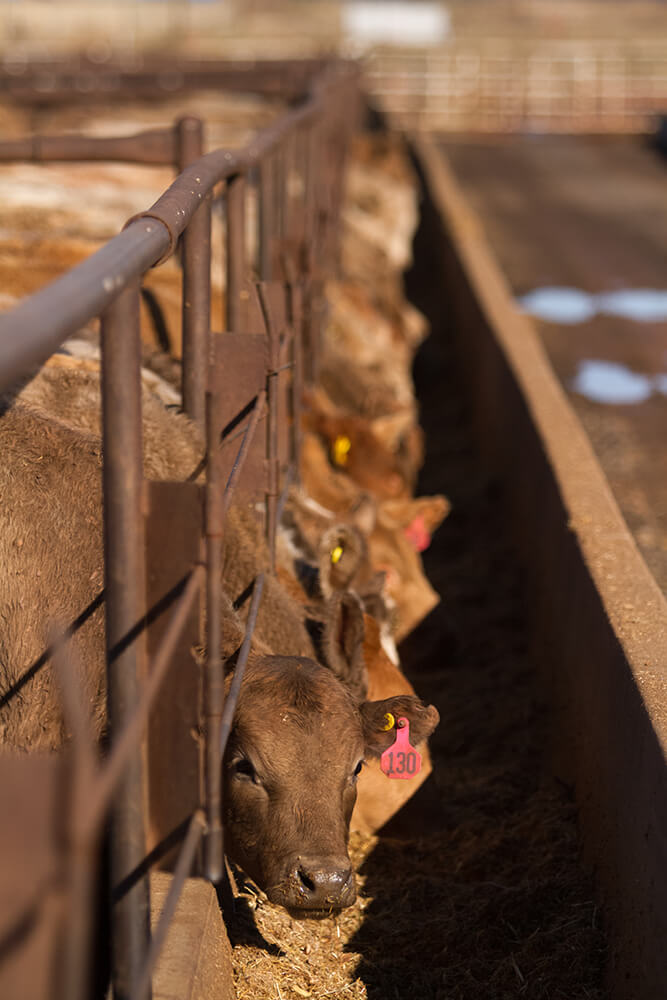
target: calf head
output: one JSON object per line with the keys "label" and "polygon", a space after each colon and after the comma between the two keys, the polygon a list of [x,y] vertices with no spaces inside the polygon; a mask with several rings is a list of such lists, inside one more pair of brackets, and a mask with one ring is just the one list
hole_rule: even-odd
{"label": "calf head", "polygon": [[357,779],[365,760],[378,758],[393,740],[393,733],[384,731],[386,712],[408,717],[415,743],[426,738],[438,722],[437,710],[425,706],[415,696],[401,696],[376,702],[359,701],[332,671],[312,660],[300,657],[264,656],[250,665],[242,686],[224,763],[226,847],[230,857],[246,871],[274,902],[299,911],[329,911],[351,905],[356,897],[355,879],[347,851],[349,824],[355,802]]}
{"label": "calf head", "polygon": [[355,483],[381,497],[394,498],[408,495],[409,491],[396,456],[388,449],[374,431],[370,423],[356,416],[338,417],[320,417],[315,428],[328,443],[331,463],[334,467],[345,471]]}

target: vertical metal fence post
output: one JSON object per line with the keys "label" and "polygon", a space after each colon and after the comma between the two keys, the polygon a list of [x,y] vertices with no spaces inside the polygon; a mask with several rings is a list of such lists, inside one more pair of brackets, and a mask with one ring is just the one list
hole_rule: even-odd
{"label": "vertical metal fence post", "polygon": [[285,140],[283,140],[274,153],[274,187],[273,194],[274,216],[274,236],[280,240],[286,236],[285,202],[286,174],[285,151]]}
{"label": "vertical metal fence post", "polygon": [[228,180],[226,194],[227,219],[226,224],[226,326],[229,331],[244,332],[242,317],[241,299],[246,275],[245,201],[246,195],[246,180],[244,175],[239,174]]}
{"label": "vertical metal fence post", "polygon": [[334,247],[333,242],[334,234],[337,169],[339,158],[341,137],[336,134],[336,96],[332,91],[330,95],[323,121],[323,151],[324,155],[322,161],[325,172],[325,182],[320,192],[322,199],[321,219],[322,233],[322,249],[324,260],[324,267],[328,274],[333,269]]}
{"label": "vertical metal fence post", "polygon": [[318,223],[319,216],[318,208],[321,179],[321,152],[320,147],[321,129],[317,120],[309,125],[306,138],[306,159],[304,205],[304,264],[307,275],[307,300],[305,304],[306,320],[304,328],[304,343],[303,370],[306,381],[313,383],[316,376],[319,360],[319,307],[317,290],[320,270],[320,235]]}
{"label": "vertical metal fence post", "polygon": [[264,281],[270,281],[273,276],[272,243],[275,231],[274,202],[274,159],[272,155],[268,155],[259,163],[259,183],[258,187],[259,201],[259,262],[260,278]]}
{"label": "vertical metal fence post", "polygon": [[349,124],[345,109],[351,120],[354,113],[354,104],[350,95],[344,107],[343,102],[343,92],[336,92],[331,99],[329,139],[329,152],[331,163],[329,207],[329,254],[328,265],[336,276],[340,275],[340,217],[343,199],[343,172],[349,136]]}
{"label": "vertical metal fence post", "polygon": [[284,238],[293,246],[299,238],[299,214],[296,210],[296,201],[298,196],[297,187],[297,132],[293,132],[286,138],[284,146],[283,202]]}
{"label": "vertical metal fence post", "polygon": [[[206,195],[182,236],[183,288],[182,317],[182,346],[183,374],[182,378],[183,408],[203,431],[205,422],[205,397],[210,321],[211,202],[211,195]],[[203,124],[199,118],[187,117],[179,121],[179,167],[180,171],[203,155]]]}
{"label": "vertical metal fence post", "polygon": [[92,927],[91,914],[95,897],[96,853],[99,846],[99,837],[84,826],[84,816],[89,805],[97,771],[96,751],[88,707],[80,686],[80,663],[75,664],[72,652],[60,638],[56,642],[53,660],[58,679],[66,723],[72,737],[72,766],[70,787],[66,791],[70,813],[67,825],[67,863],[69,887],[69,917],[59,955],[62,968],[61,992],[56,995],[64,1000],[85,1000],[90,996],[92,961]]}
{"label": "vertical metal fence post", "polygon": [[257,285],[258,294],[268,340],[269,352],[269,370],[267,376],[267,402],[268,406],[266,450],[267,467],[266,510],[266,534],[269,551],[271,574],[275,573],[276,565],[277,508],[280,487],[280,470],[278,436],[279,432],[278,421],[279,363],[280,331],[276,326],[271,302],[269,286],[261,281]]}
{"label": "vertical metal fence post", "polygon": [[[133,280],[102,315],[102,386],[104,528],[108,689],[108,712],[112,746],[138,701],[145,668],[145,584],[140,360],[139,281]],[[150,914],[148,877],[144,875],[124,890],[112,909],[112,977],[115,1000],[128,1000],[138,981],[148,948]],[[145,855],[144,809],[145,805],[143,754],[140,746],[131,758],[114,802],[112,817],[111,876],[112,893],[133,876]]]}
{"label": "vertical metal fence post", "polygon": [[301,425],[303,386],[303,328],[302,301],[302,284],[298,281],[295,273],[288,274],[287,297],[288,311],[287,320],[292,332],[292,344],[291,355],[293,367],[292,374],[291,411],[292,428],[291,433],[291,449],[290,460],[293,466],[293,475],[296,482],[300,482],[300,462],[302,435]]}
{"label": "vertical metal fence post", "polygon": [[220,420],[217,413],[220,394],[206,393],[207,466],[206,489],[206,570],[207,580],[206,603],[207,631],[207,653],[205,687],[206,750],[205,775],[207,829],[205,843],[205,875],[211,882],[218,883],[223,875],[223,839],[222,824],[220,735],[222,714],[224,706],[224,676],[221,655],[221,551],[224,519],[223,496],[223,485],[220,474],[219,449]]}
{"label": "vertical metal fence post", "polygon": [[306,135],[306,156],[304,186],[304,229],[305,251],[307,259],[307,270],[311,276],[315,270],[316,252],[316,225],[318,172],[319,166],[318,133],[316,122],[312,122],[308,127]]}

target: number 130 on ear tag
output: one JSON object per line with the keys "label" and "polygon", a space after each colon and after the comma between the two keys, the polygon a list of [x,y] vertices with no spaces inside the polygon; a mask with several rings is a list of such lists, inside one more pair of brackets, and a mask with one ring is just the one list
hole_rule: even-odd
{"label": "number 130 on ear tag", "polygon": [[381,755],[380,764],[382,770],[389,778],[398,779],[410,779],[416,776],[421,768],[421,755],[409,742],[409,719],[402,717],[397,720],[396,741]]}

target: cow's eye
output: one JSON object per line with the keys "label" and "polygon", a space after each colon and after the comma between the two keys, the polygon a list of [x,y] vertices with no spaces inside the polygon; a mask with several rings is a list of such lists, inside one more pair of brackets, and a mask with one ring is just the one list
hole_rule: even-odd
{"label": "cow's eye", "polygon": [[359,776],[363,767],[365,761],[361,760],[360,760],[356,766],[353,773],[355,778]]}
{"label": "cow's eye", "polygon": [[256,783],[258,782],[257,774],[251,762],[247,758],[241,757],[234,762],[233,769],[235,774],[249,779]]}

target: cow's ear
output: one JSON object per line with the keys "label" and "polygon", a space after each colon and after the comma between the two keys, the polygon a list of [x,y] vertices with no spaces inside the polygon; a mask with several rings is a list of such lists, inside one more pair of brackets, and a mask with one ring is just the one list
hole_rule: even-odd
{"label": "cow's ear", "polygon": [[340,523],[334,525],[323,533],[318,548],[318,565],[320,585],[323,596],[328,598],[336,591],[346,590],[361,567],[368,559],[368,549],[365,539],[360,531],[352,525]]}
{"label": "cow's ear", "polygon": [[338,678],[352,693],[357,700],[362,701],[367,695],[368,681],[363,648],[365,629],[362,606],[358,597],[350,592],[334,593],[327,604],[327,614],[323,630],[322,653],[324,661]]}
{"label": "cow's ear", "polygon": [[365,747],[365,755],[367,759],[377,758],[394,743],[396,736],[396,720],[402,717],[408,718],[410,726],[410,741],[413,746],[417,746],[429,737],[439,723],[439,713],[433,705],[426,706],[418,697],[411,695],[400,695],[379,701],[363,702],[360,707]]}

